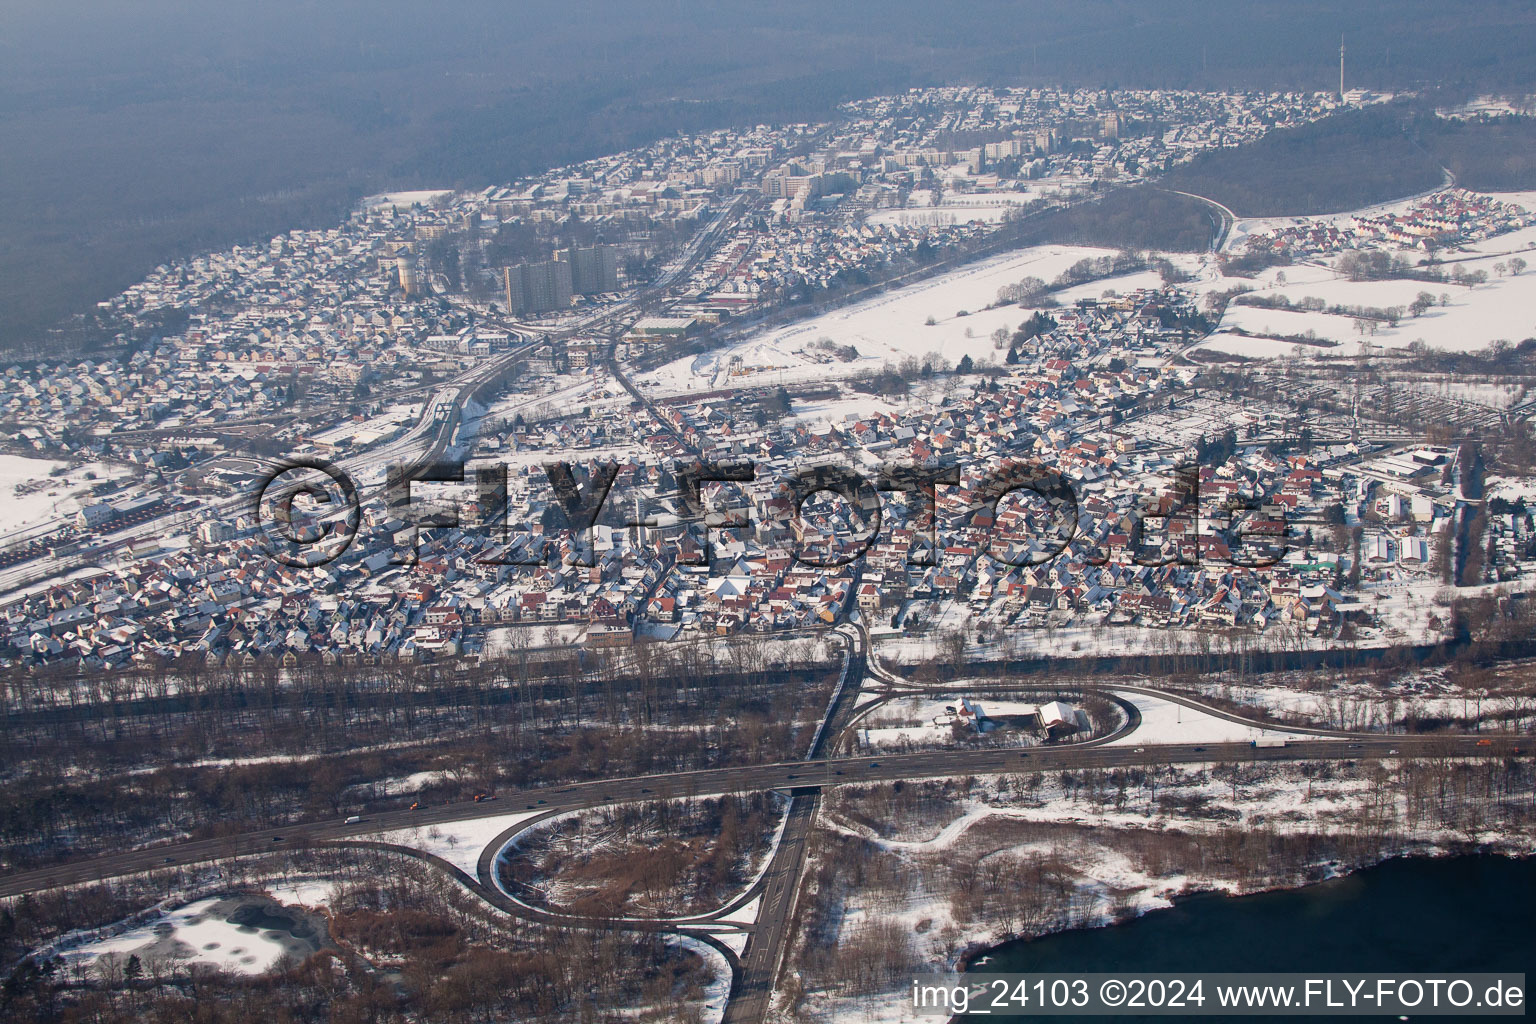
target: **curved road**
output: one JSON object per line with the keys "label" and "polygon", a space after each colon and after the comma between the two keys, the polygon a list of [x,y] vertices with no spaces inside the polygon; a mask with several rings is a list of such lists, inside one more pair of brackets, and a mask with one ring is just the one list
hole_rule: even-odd
{"label": "curved road", "polygon": [[1210,251],[1214,253],[1221,252],[1237,219],[1235,214],[1229,208],[1215,200],[1193,193],[1167,188],[1160,190],[1193,199],[1206,204],[1215,212],[1219,220],[1218,231],[1212,242]]}
{"label": "curved road", "polygon": [[583,809],[609,804],[775,789],[812,791],[830,785],[960,775],[1228,761],[1354,759],[1393,756],[1503,756],[1515,751],[1530,754],[1529,737],[1484,736],[1369,736],[1347,745],[1336,739],[1294,741],[1284,748],[1254,748],[1249,743],[1156,744],[1143,748],[1073,745],[1020,750],[942,751],[869,757],[837,757],[579,783],[562,789],[540,788],[505,792],[495,805],[468,802],[367,816],[352,825],[338,819],[181,842],[99,856],[0,876],[0,898],[179,865],[205,862],[328,841],[359,838],[382,830],[448,823],[543,807],[551,811]]}
{"label": "curved road", "polygon": [[[0,876],[0,898],[149,871],[318,844],[385,846],[413,854],[443,870],[499,911],[547,924],[677,932],[709,943],[724,955],[735,976],[725,1019],[730,1022],[763,1020],[774,989],[804,866],[806,843],[823,788],[844,784],[974,774],[1249,761],[1349,760],[1395,756],[1501,756],[1529,750],[1519,736],[1430,736],[1333,733],[1309,730],[1319,738],[1292,740],[1286,746],[1258,748],[1249,743],[1104,745],[1134,733],[1135,719],[1113,736],[1090,743],[1020,749],[950,750],[864,757],[827,757],[822,750],[847,729],[866,672],[883,683],[916,693],[943,688],[912,685],[867,659],[864,631],[845,625],[836,631],[846,642],[844,672],[805,760],[669,773],[503,792],[494,804],[467,802],[366,816],[360,821],[330,820],[132,850]],[[496,856],[514,834],[554,814],[612,804],[766,790],[787,790],[791,800],[782,837],[761,879],[725,907],[688,920],[582,919],[533,908],[502,893],[491,874]],[[387,829],[428,826],[523,811],[544,812],[505,831],[481,852],[475,879],[439,858],[368,838]],[[1113,689],[1157,696],[1245,726],[1275,729],[1273,725],[1247,720],[1180,695],[1140,686],[1124,685]],[[754,925],[723,924],[716,920],[754,897],[762,900]],[[716,935],[723,932],[748,933],[747,947],[739,958]]]}

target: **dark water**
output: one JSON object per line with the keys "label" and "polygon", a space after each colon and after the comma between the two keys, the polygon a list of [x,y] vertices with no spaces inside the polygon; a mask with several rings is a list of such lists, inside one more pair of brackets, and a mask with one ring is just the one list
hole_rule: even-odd
{"label": "dark water", "polygon": [[1040,939],[1008,943],[992,951],[990,961],[972,970],[987,972],[1151,972],[1374,971],[1378,972],[1505,971],[1536,973],[1536,859],[1517,860],[1492,856],[1466,856],[1446,859],[1402,858],[1343,877],[1300,889],[1233,898],[1214,894],[1190,897],[1122,925],[1062,933]]}

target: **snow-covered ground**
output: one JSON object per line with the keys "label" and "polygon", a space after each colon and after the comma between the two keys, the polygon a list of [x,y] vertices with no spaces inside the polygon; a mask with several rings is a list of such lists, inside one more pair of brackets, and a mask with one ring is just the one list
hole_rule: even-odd
{"label": "snow-covered ground", "polygon": [[593,370],[575,377],[567,375],[520,382],[514,391],[497,399],[486,413],[488,418],[512,420],[520,412],[528,419],[532,415],[567,415],[585,408],[601,408],[630,402],[630,397],[622,386],[605,373]]}
{"label": "snow-covered ground", "polygon": [[[759,895],[729,914],[714,919],[717,923],[726,924],[751,925],[756,923],[761,910],[761,898]],[[768,858],[764,858],[764,871],[772,858],[771,852]]]}
{"label": "snow-covered ground", "polygon": [[1437,108],[1435,112],[1437,117],[1455,119],[1478,118],[1486,115],[1497,116],[1512,114],[1528,114],[1536,109],[1536,97],[1528,95],[1520,99],[1488,95],[1483,95],[1454,106]]}
{"label": "snow-covered ground", "polygon": [[233,974],[258,975],[272,968],[286,954],[300,960],[310,952],[309,947],[283,932],[235,924],[225,918],[238,901],[227,898],[207,898],[159,915],[137,927],[60,952],[65,963],[95,966],[102,957],[114,957],[121,967],[131,955],[138,955],[141,961],[156,958],[210,966]]}
{"label": "snow-covered ground", "polygon": [[[1054,292],[1053,296],[1062,306],[1069,306],[1081,299],[1102,299],[1109,291],[1121,296],[1141,289],[1161,289],[1163,285],[1160,273],[1153,271],[1139,271],[1077,285]],[[1164,255],[1178,268],[1190,273],[1199,269],[1200,257],[1174,253]]]}
{"label": "snow-covered ground", "polygon": [[[760,884],[772,862],[788,824],[788,801],[780,795],[777,799],[777,825],[766,845],[749,848],[740,867],[751,873],[747,881],[716,908],[698,913],[684,915],[666,914],[663,918],[687,922],[698,922],[702,917],[725,924],[750,924],[756,920],[761,899],[754,899],[725,917],[716,919],[709,916],[721,907],[727,907]],[[590,832],[587,827],[595,812],[601,812],[603,808],[589,808],[554,815],[534,828],[544,830],[557,830],[572,822],[582,822],[578,837],[561,839],[560,843],[575,844],[586,854],[621,845],[627,848],[648,838],[660,841],[663,833],[654,826],[647,826],[648,835],[642,836],[620,830],[610,822],[595,821]],[[551,879],[539,884],[547,901],[557,905],[570,901],[577,889],[562,880]],[[498,860],[511,857],[531,832],[521,832],[512,837],[497,853]],[[526,905],[525,901],[505,887],[498,872],[494,883],[502,893],[515,901]],[[665,802],[675,805],[691,802],[686,798],[675,798]],[[652,919],[631,917],[626,920]]]}
{"label": "snow-covered ground", "polygon": [[402,776],[378,778],[348,787],[346,791],[347,798],[351,799],[354,794],[366,800],[370,800],[416,793],[423,789],[437,784],[453,777],[454,773],[447,770],[429,770],[415,772]]}
{"label": "snow-covered ground", "polygon": [[[1220,635],[1201,629],[1175,630],[1139,625],[1112,625],[1085,621],[1081,624],[1057,625],[1050,628],[1012,628],[999,639],[985,643],[966,643],[966,657],[982,660],[1026,656],[1087,657],[1184,652],[1193,653],[1218,649],[1278,650],[1296,646],[1307,649],[1327,647],[1325,640],[1273,627],[1261,633],[1246,629]],[[925,617],[923,634],[878,639],[874,645],[880,658],[891,664],[930,661],[948,651],[941,638],[958,622],[968,623],[975,614],[967,601],[942,601],[944,619]]]}
{"label": "snow-covered ground", "polygon": [[[1536,714],[1536,705],[1522,695],[1505,693],[1495,679],[1492,691],[1450,680],[1444,667],[1425,667],[1412,669],[1386,682],[1347,678],[1330,673],[1319,674],[1303,670],[1269,677],[1261,685],[1224,678],[1207,680],[1199,686],[1203,692],[1258,709],[1267,709],[1276,714],[1301,719],[1303,724],[1314,727],[1355,730],[1400,728],[1408,721],[1431,719],[1472,719],[1491,715],[1506,728],[1522,731]],[[1511,665],[1512,673],[1528,671],[1527,666]]]}
{"label": "snow-covered ground", "polygon": [[[1184,765],[1158,771],[1155,792],[1142,782],[1125,789],[1114,784],[1089,787],[1074,773],[1049,773],[1032,781],[998,776],[961,788],[954,779],[907,782],[903,791],[908,798],[925,788],[944,799],[937,812],[887,818],[881,833],[866,823],[872,806],[858,801],[857,789],[845,790],[821,820],[828,829],[863,840],[903,865],[902,886],[872,891],[844,884],[831,898],[840,943],[872,924],[893,924],[910,936],[918,970],[953,970],[957,952],[978,943],[990,945],[1004,938],[988,924],[957,912],[959,894],[942,884],[927,885],[923,879],[945,879],[944,865],[973,861],[981,870],[998,858],[1041,858],[1072,875],[1076,896],[1058,918],[1032,926],[1036,932],[1096,926],[1170,906],[1173,898],[1190,891],[1251,892],[1276,884],[1295,884],[1299,876],[1276,877],[1264,868],[1245,878],[1217,865],[1205,871],[1182,868],[1162,854],[1158,834],[1198,839],[1247,823],[1281,832],[1324,834],[1349,822],[1374,795],[1367,771],[1319,776],[1300,766],[1247,766]],[[919,1024],[905,990],[870,997],[820,994],[810,1005],[814,1019],[832,1024],[847,1021]],[[1466,842],[1466,834],[1406,814],[1406,796],[1397,794],[1402,851],[1433,852]],[[1521,855],[1533,848],[1529,835],[1500,833],[1492,825],[1476,838]],[[1341,866],[1330,862],[1306,865],[1308,879],[1336,875]]]}
{"label": "snow-covered ground", "polygon": [[582,623],[551,623],[534,626],[505,626],[493,627],[486,630],[484,644],[484,652],[487,656],[508,654],[518,649],[520,645],[530,647],[546,646],[550,644],[573,645],[581,642],[587,632],[587,626]]}
{"label": "snow-covered ground", "polygon": [[407,207],[419,203],[426,205],[439,198],[453,195],[453,189],[421,189],[419,190],[408,190],[379,194],[365,198],[362,203],[363,208],[369,210],[387,206],[396,206]]}
{"label": "snow-covered ground", "polygon": [[[82,497],[88,496],[91,485],[125,477],[130,472],[122,467],[101,463],[91,463],[68,469],[69,464],[61,461],[0,454],[0,542],[12,539],[6,535],[57,516],[71,516],[79,510]],[[51,475],[55,469],[67,470],[56,477]],[[87,474],[94,474],[94,479],[87,478]]]}
{"label": "snow-covered ground", "polygon": [[[979,660],[1040,656],[1063,658],[1228,651],[1318,650],[1337,645],[1327,628],[1314,635],[1282,623],[1272,624],[1261,632],[1244,626],[1235,630],[1198,628],[1177,629],[1107,623],[1098,615],[1080,615],[1070,624],[1055,622],[1044,628],[1010,626],[985,643],[974,642],[975,611],[969,602],[951,599],[921,604],[923,632],[875,639],[875,653],[889,665],[927,662],[950,653],[945,636],[958,628],[967,627],[966,657]],[[1445,586],[1428,571],[1402,570],[1389,583],[1364,583],[1357,594],[1380,621],[1380,627],[1362,628],[1353,644],[1360,648],[1376,648],[1410,641],[1419,644],[1447,634],[1450,612],[1441,602]],[[1512,499],[1516,491],[1504,491]]]}
{"label": "snow-covered ground", "polygon": [[1041,198],[1039,194],[1027,190],[1018,192],[958,193],[946,194],[938,205],[925,203],[904,208],[892,208],[876,211],[865,219],[870,226],[913,226],[976,223],[994,223],[1001,220],[1009,213],[1032,201]]}
{"label": "snow-covered ground", "polygon": [[702,1002],[701,1024],[718,1024],[723,1020],[731,989],[732,973],[726,958],[715,948],[692,936],[679,934],[666,936],[665,941],[689,950],[702,958],[712,972],[712,980],[705,990]]}
{"label": "snow-covered ground", "polygon": [[391,830],[360,837],[407,847],[438,856],[457,867],[473,878],[477,877],[479,855],[502,831],[539,815],[541,811],[502,814],[430,826]]}
{"label": "snow-covered ground", "polygon": [[1347,315],[1270,310],[1233,304],[1222,321],[1221,329],[1240,328],[1256,335],[1303,335],[1309,330],[1335,345],[1322,347],[1260,337],[1247,338],[1220,331],[1199,347],[1267,359],[1300,353],[1301,357],[1358,355],[1362,341],[1374,348],[1401,349],[1418,342],[1442,350],[1471,351],[1482,349],[1498,339],[1514,342],[1536,335],[1536,274],[1529,271],[1517,277],[1492,278],[1476,288],[1409,281],[1353,282],[1336,279],[1324,287],[1312,284],[1272,290],[1295,301],[1310,295],[1346,306],[1407,306],[1420,291],[1447,295],[1450,303],[1433,307],[1419,317],[1404,316],[1395,327],[1379,324],[1374,333],[1356,331],[1356,318]]}
{"label": "snow-covered ground", "polygon": [[900,404],[889,400],[865,395],[832,399],[800,400],[793,401],[787,420],[801,421],[809,424],[839,424],[851,418],[855,420],[881,413],[894,414],[900,410]]}
{"label": "snow-covered ground", "polygon": [[1251,334],[1282,338],[1312,334],[1337,344],[1343,344],[1353,327],[1354,319],[1322,313],[1272,310],[1233,303],[1220,324],[1223,329],[1240,329]]}
{"label": "snow-covered ground", "polygon": [[377,415],[358,421],[349,418],[313,435],[314,440],[330,443],[354,439],[363,444],[373,443],[381,437],[403,427],[415,423],[421,415],[422,407],[421,403],[402,403],[387,407]]}
{"label": "snow-covered ground", "polygon": [[335,898],[336,883],[321,879],[301,879],[288,882],[266,885],[267,892],[275,899],[287,905],[315,908],[328,906]]}
{"label": "snow-covered ground", "polygon": [[1135,704],[1141,714],[1141,723],[1134,731],[1111,741],[1107,745],[1135,746],[1161,744],[1246,742],[1261,738],[1315,739],[1319,737],[1276,729],[1246,726],[1158,696],[1126,691],[1117,691],[1119,695]]}
{"label": "snow-covered ground", "polygon": [[1501,497],[1511,502],[1523,497],[1529,502],[1536,501],[1536,478],[1526,479],[1493,475],[1485,478],[1485,490],[1488,498]]}
{"label": "snow-covered ground", "polygon": [[[1029,315],[1015,304],[988,310],[1002,287],[1032,276],[1049,283],[1080,259],[1113,255],[1112,250],[1052,244],[1030,248],[998,257],[747,339],[720,350],[675,361],[639,378],[642,386],[663,394],[713,390],[732,382],[738,386],[824,380],[830,377],[861,374],[908,357],[922,359],[932,352],[954,364],[966,355],[1000,362],[1005,353],[994,348],[990,335],[1001,326],[1013,332]],[[859,357],[845,363],[815,347],[824,337],[835,346],[853,345]],[[732,377],[728,375],[736,356],[745,375]]]}
{"label": "snow-covered ground", "polygon": [[[1536,227],[1528,227],[1440,252],[1444,270],[1485,271],[1489,281],[1477,287],[1415,280],[1349,281],[1333,269],[1340,256],[1310,259],[1300,264],[1268,268],[1251,279],[1221,278],[1201,282],[1198,291],[1218,290],[1241,284],[1251,286],[1258,295],[1283,297],[1294,303],[1309,297],[1323,300],[1328,306],[1373,308],[1406,307],[1423,291],[1449,300],[1417,317],[1405,314],[1395,328],[1381,323],[1361,334],[1353,316],[1334,313],[1270,310],[1232,303],[1219,328],[1240,328],[1256,335],[1301,335],[1311,330],[1320,338],[1339,343],[1334,348],[1303,347],[1301,356],[1356,355],[1362,341],[1383,349],[1403,349],[1417,341],[1443,350],[1472,351],[1501,339],[1516,342],[1536,334],[1536,272],[1500,276],[1495,267],[1517,253],[1530,262],[1536,242]],[[1306,221],[1344,223],[1357,214],[1371,216],[1404,210],[1411,202],[1405,200],[1357,211],[1312,218],[1270,218],[1238,222],[1228,248],[1238,247],[1249,234]],[[1298,354],[1292,343],[1218,333],[1199,348],[1258,358],[1278,358]],[[1496,193],[1493,197],[1536,211],[1536,192]],[[1426,254],[1407,249],[1399,254],[1415,265]]]}
{"label": "snow-covered ground", "polygon": [[[858,736],[867,747],[946,744],[952,741],[955,717],[945,709],[960,707],[961,698],[958,694],[952,696],[904,698],[888,702],[865,717]],[[988,698],[976,698],[988,718],[1001,719],[1013,716],[1033,716],[1038,706],[1034,701],[1003,700]],[[1010,741],[1024,744],[1036,742],[1028,732],[1013,730],[1006,734]]]}

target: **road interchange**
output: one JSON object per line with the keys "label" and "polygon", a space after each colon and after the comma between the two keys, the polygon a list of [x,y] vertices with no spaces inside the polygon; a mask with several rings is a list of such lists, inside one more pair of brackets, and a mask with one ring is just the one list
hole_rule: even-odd
{"label": "road interchange", "polygon": [[[916,685],[869,660],[864,630],[847,624],[832,632],[845,646],[842,675],[805,759],[657,774],[503,791],[491,803],[469,801],[273,828],[136,849],[0,876],[0,898],[129,875],[321,845],[392,849],[418,858],[450,876],[499,912],[551,926],[685,933],[714,947],[732,968],[733,980],[726,1022],[764,1020],[787,947],[786,941],[804,868],[808,838],[824,791],[834,786],[927,778],[1226,762],[1356,760],[1401,757],[1503,756],[1530,752],[1530,743],[1517,736],[1362,734],[1283,728],[1296,735],[1283,746],[1255,746],[1252,742],[1126,743],[1141,723],[1133,713],[1117,732],[1091,741],[1020,748],[951,749],[873,756],[826,756],[855,721],[856,704],[867,679],[884,690],[879,700],[955,689],[955,684]],[[768,790],[787,793],[786,823],[766,867],[749,888],[714,912],[686,919],[578,918],[533,906],[508,893],[494,876],[500,853],[517,834],[559,815],[607,806]],[[427,828],[505,814],[526,815],[484,847],[472,875],[432,854],[378,838],[393,829]],[[1155,696],[1240,725],[1274,731],[1275,725],[1251,720],[1151,687],[1117,684],[1103,688]],[[755,899],[759,913],[751,924],[725,919]],[[747,937],[740,956],[725,940],[732,934]]]}

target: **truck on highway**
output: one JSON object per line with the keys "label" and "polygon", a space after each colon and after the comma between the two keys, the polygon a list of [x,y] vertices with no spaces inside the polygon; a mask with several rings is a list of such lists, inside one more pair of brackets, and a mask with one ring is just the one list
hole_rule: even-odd
{"label": "truck on highway", "polygon": [[1252,744],[1254,748],[1282,748],[1286,746],[1288,742],[1286,739],[1277,737],[1261,737],[1254,740]]}

